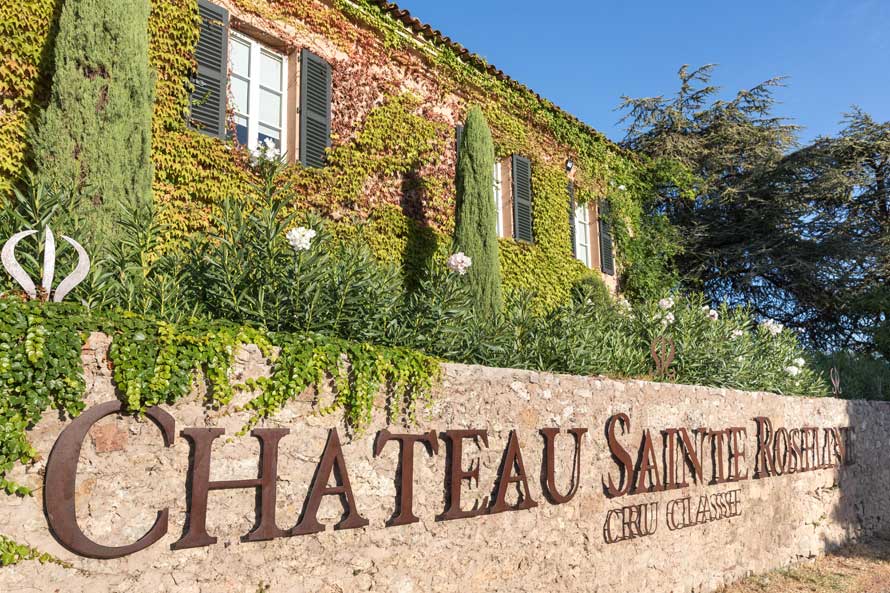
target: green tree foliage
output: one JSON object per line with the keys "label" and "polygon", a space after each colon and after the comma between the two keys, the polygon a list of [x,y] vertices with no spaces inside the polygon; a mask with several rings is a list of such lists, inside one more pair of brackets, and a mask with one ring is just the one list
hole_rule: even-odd
{"label": "green tree foliage", "polygon": [[628,122],[625,144],[656,159],[679,162],[696,176],[693,197],[683,196],[671,183],[659,187],[662,206],[685,240],[685,251],[678,260],[680,271],[686,281],[722,300],[761,301],[767,296],[759,294],[759,273],[749,267],[766,252],[782,252],[770,230],[776,217],[782,215],[784,205],[758,194],[759,178],[774,167],[795,144],[796,127],[772,116],[773,90],[782,80],[773,79],[739,93],[729,101],[717,99],[719,88],[709,84],[713,66],[709,65],[692,71],[685,66],[679,71],[680,89],[674,97],[625,98],[622,107],[627,110],[624,120]]}
{"label": "green tree foliage", "polygon": [[70,186],[89,210],[96,240],[104,240],[113,230],[117,207],[124,199],[144,203],[150,202],[152,173],[151,150],[151,121],[154,92],[154,78],[148,63],[148,29],[149,3],[138,0],[67,0],[62,8],[54,51],[55,74],[52,80],[50,102],[39,123],[33,150],[40,178],[50,185]]}
{"label": "green tree foliage", "polygon": [[885,287],[890,267],[890,185],[890,124],[880,124],[858,110],[847,116],[843,132],[798,149],[797,127],[774,115],[774,89],[783,82],[773,78],[728,100],[718,99],[719,89],[710,84],[711,65],[694,70],[680,69],[680,90],[675,96],[624,100],[628,124],[627,145],[654,158],[681,163],[696,176],[694,198],[686,199],[671,183],[660,186],[661,207],[680,230],[686,247],[676,261],[688,287],[702,290],[713,300],[748,305],[757,316],[779,320],[786,326],[800,330],[811,345],[820,348],[890,349],[885,345],[890,295]]}
{"label": "green tree foliage", "polygon": [[479,107],[472,107],[468,113],[459,150],[456,179],[457,199],[456,223],[454,237],[454,252],[462,252],[471,258],[472,264],[467,273],[471,291],[480,309],[489,314],[496,314],[502,308],[501,277],[496,230],[496,211],[492,193],[493,181],[494,149],[490,131],[482,111]]}
{"label": "green tree foliage", "polygon": [[792,246],[782,267],[776,270],[774,283],[783,287],[791,306],[784,306],[786,316],[792,315],[801,320],[799,325],[813,344],[827,349],[846,348],[881,352],[890,358],[889,324],[890,294],[887,283],[890,276],[890,123],[878,123],[860,110],[855,109],[844,117],[844,128],[835,137],[820,137],[814,143],[790,154],[762,180],[763,191],[789,207],[775,222],[775,235],[787,237],[786,243]]}

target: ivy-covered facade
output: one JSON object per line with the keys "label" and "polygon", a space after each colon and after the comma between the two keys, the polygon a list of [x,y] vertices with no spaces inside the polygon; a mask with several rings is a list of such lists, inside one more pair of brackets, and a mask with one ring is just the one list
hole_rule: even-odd
{"label": "ivy-covered facade", "polygon": [[[470,105],[480,105],[491,127],[496,153],[492,198],[498,205],[498,229],[505,289],[533,290],[544,307],[562,302],[573,285],[586,277],[601,277],[614,290],[655,294],[671,282],[668,263],[674,251],[670,228],[646,212],[646,203],[663,170],[609,142],[605,137],[389,3],[375,0],[216,0],[151,0],[149,58],[156,75],[156,97],[152,125],[153,193],[172,246],[210,225],[214,210],[227,198],[251,199],[252,151],[265,144],[283,152],[290,163],[280,179],[292,208],[322,213],[342,237],[360,233],[381,258],[399,260],[409,273],[431,258],[448,254],[454,222],[454,174],[461,124]],[[26,0],[15,8],[15,27],[0,34],[0,99],[0,192],[8,193],[24,167],[32,166],[29,140],[35,117],[46,102],[54,28],[62,0]],[[12,22],[12,13],[0,15],[2,23]]]}

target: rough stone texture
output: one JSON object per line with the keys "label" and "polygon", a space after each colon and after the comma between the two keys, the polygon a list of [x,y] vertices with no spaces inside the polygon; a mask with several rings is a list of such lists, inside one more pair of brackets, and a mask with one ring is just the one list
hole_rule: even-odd
{"label": "rough stone texture", "polygon": [[[77,492],[78,519],[87,536],[109,546],[133,542],[149,528],[158,509],[170,507],[170,531],[152,548],[119,560],[103,561],[80,558],[63,549],[50,534],[42,507],[42,465],[16,469],[12,477],[36,489],[34,498],[0,497],[0,532],[71,562],[74,569],[28,562],[0,570],[0,591],[129,592],[313,592],[389,591],[401,593],[501,591],[706,592],[743,576],[815,556],[855,536],[886,531],[890,508],[886,447],[890,434],[890,407],[886,404],[786,397],[729,390],[452,365],[446,365],[434,406],[411,432],[465,428],[488,429],[490,448],[481,450],[469,442],[464,451],[464,468],[477,456],[481,465],[480,487],[464,490],[464,508],[491,495],[510,429],[518,430],[536,509],[454,521],[436,521],[444,508],[445,446],[434,459],[416,447],[414,511],[422,521],[406,527],[384,527],[394,510],[399,447],[391,442],[377,459],[372,456],[373,435],[385,426],[382,397],[374,424],[364,435],[350,440],[339,425],[350,477],[360,510],[371,526],[359,530],[332,531],[342,509],[332,496],[324,500],[318,517],[330,527],[324,533],[259,543],[240,542],[255,522],[253,490],[211,492],[207,528],[219,541],[211,547],[179,551],[169,549],[183,531],[189,446],[183,438],[165,450],[152,423],[131,418],[107,418],[95,426],[81,453]],[[611,499],[603,495],[602,476],[615,469],[603,434],[607,418],[621,411],[629,415],[633,426],[620,441],[637,449],[643,429],[745,426],[748,430],[745,467],[753,472],[755,443],[754,416],[769,416],[776,427],[855,427],[856,464],[843,468]],[[302,397],[266,425],[292,429],[281,443],[277,510],[279,527],[295,525],[329,429],[338,426],[338,417],[314,417],[310,397]],[[257,439],[234,436],[247,418],[234,407],[218,411],[204,410],[197,395],[167,409],[175,416],[178,428],[212,426],[225,428],[228,439],[219,439],[213,453],[211,480],[257,477]],[[589,427],[583,439],[581,489],[571,502],[555,507],[541,496],[542,427]],[[671,532],[664,524],[663,503],[671,499],[726,491],[741,488],[741,516]],[[606,545],[602,527],[610,508],[661,501],[657,531],[652,536]],[[84,354],[90,406],[114,398],[102,336],[93,336]],[[50,412],[30,435],[35,447],[46,457],[65,423]],[[251,348],[238,354],[235,376],[258,376],[269,370],[258,350]],[[557,483],[564,492],[571,476],[571,438],[558,437]]]}

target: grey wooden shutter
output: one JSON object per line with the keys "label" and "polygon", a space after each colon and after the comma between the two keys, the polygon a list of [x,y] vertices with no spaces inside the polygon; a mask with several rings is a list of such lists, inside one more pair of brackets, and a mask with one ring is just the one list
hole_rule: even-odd
{"label": "grey wooden shutter", "polygon": [[609,211],[609,206],[607,201],[600,201],[599,206],[599,234],[600,250],[601,268],[602,272],[608,275],[614,275],[615,271],[614,258],[610,224],[604,219],[604,215],[608,215]]}
{"label": "grey wooden shutter", "polygon": [[332,88],[332,68],[326,61],[304,48],[301,54],[300,88],[300,160],[303,165],[309,167],[324,167],[326,150],[331,144],[331,110]]}
{"label": "grey wooden shutter", "polygon": [[461,146],[464,127],[462,124],[458,124],[455,129],[455,140],[456,158],[456,162],[458,159],[460,154],[460,150]]}
{"label": "grey wooden shutter", "polygon": [[190,98],[190,125],[208,135],[223,138],[226,134],[226,101],[227,95],[228,53],[227,49],[229,14],[226,9],[203,0],[198,0],[198,8],[201,21],[198,41],[195,52],[197,67],[194,79],[194,86]]}
{"label": "grey wooden shutter", "polygon": [[532,203],[533,199],[531,179],[532,175],[531,164],[527,158],[513,154],[512,161],[513,198],[514,238],[521,241],[532,242],[534,238],[533,233],[533,216]]}
{"label": "grey wooden shutter", "polygon": [[576,235],[575,222],[575,210],[576,206],[575,201],[575,193],[573,181],[569,181],[567,185],[568,197],[569,197],[568,204],[569,218],[570,240],[572,252],[573,256],[577,257]]}

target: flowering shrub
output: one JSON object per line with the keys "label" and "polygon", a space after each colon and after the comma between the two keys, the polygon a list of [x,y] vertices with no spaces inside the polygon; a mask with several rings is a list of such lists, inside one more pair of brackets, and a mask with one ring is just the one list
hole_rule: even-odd
{"label": "flowering shrub", "polygon": [[635,307],[634,324],[642,342],[647,344],[660,335],[672,338],[676,344],[677,354],[671,369],[676,370],[676,381],[684,383],[722,386],[742,389],[770,391],[789,394],[823,395],[828,392],[826,377],[806,361],[806,353],[798,343],[795,335],[770,320],[758,325],[746,309],[709,305],[701,296],[693,295],[687,297],[675,296],[669,312],[673,321],[667,326],[657,320],[664,314],[660,303],[656,306],[639,305]]}
{"label": "flowering shrub", "polygon": [[[195,318],[222,319],[279,332],[314,333],[331,338],[414,349],[449,361],[614,377],[655,378],[655,367],[649,345],[661,335],[675,340],[677,354],[671,364],[672,380],[685,383],[814,395],[830,392],[826,363],[815,368],[793,334],[774,321],[756,322],[746,311],[706,302],[699,296],[670,295],[659,300],[630,303],[623,299],[614,300],[599,279],[589,275],[576,285],[568,301],[542,314],[532,294],[513,292],[501,314],[482,314],[468,291],[466,271],[473,263],[461,252],[434,261],[423,276],[408,282],[401,268],[375,259],[359,226],[349,239],[335,239],[318,218],[288,212],[279,196],[275,161],[260,155],[255,164],[269,174],[256,192],[264,198],[248,207],[239,202],[222,203],[216,226],[220,233],[196,238],[187,252],[155,260],[141,256],[152,246],[148,240],[134,241],[136,258],[124,257],[110,269],[103,269],[117,258],[97,258],[98,282],[84,288],[83,297],[96,308],[124,308],[171,321]],[[855,364],[846,360],[842,374],[851,383],[843,395],[883,397],[888,389],[872,381],[890,375],[885,360],[868,361],[868,371],[854,377]],[[136,218],[126,226],[145,234]],[[138,287],[127,279],[136,276],[144,283]],[[114,274],[116,267],[136,273]],[[107,290],[108,283],[122,290]]]}
{"label": "flowering shrub", "polygon": [[461,276],[465,275],[472,264],[472,260],[462,252],[457,252],[449,257],[446,264],[449,269]]}
{"label": "flowering shrub", "polygon": [[699,296],[670,295],[655,302],[631,303],[612,299],[600,281],[589,276],[575,288],[571,300],[545,314],[533,305],[535,295],[513,293],[502,313],[491,316],[480,311],[468,290],[466,273],[473,261],[460,251],[433,265],[418,285],[408,289],[398,267],[377,261],[359,235],[348,241],[338,241],[328,234],[322,221],[309,217],[297,223],[294,216],[283,216],[274,200],[248,213],[231,205],[224,207],[223,235],[207,239],[188,268],[192,271],[191,285],[201,287],[194,304],[208,315],[237,322],[259,324],[276,331],[316,332],[333,337],[415,349],[454,362],[614,377],[655,378],[655,364],[649,352],[652,341],[662,336],[675,340],[676,356],[670,367],[672,380],[685,383],[799,394],[818,395],[829,392],[826,376],[812,368],[793,334],[771,320],[758,324],[745,310],[707,303]]}
{"label": "flowering shrub", "polygon": [[301,226],[288,231],[286,235],[287,240],[293,249],[298,252],[307,250],[310,248],[312,239],[317,235],[316,231],[312,229],[308,229]]}

